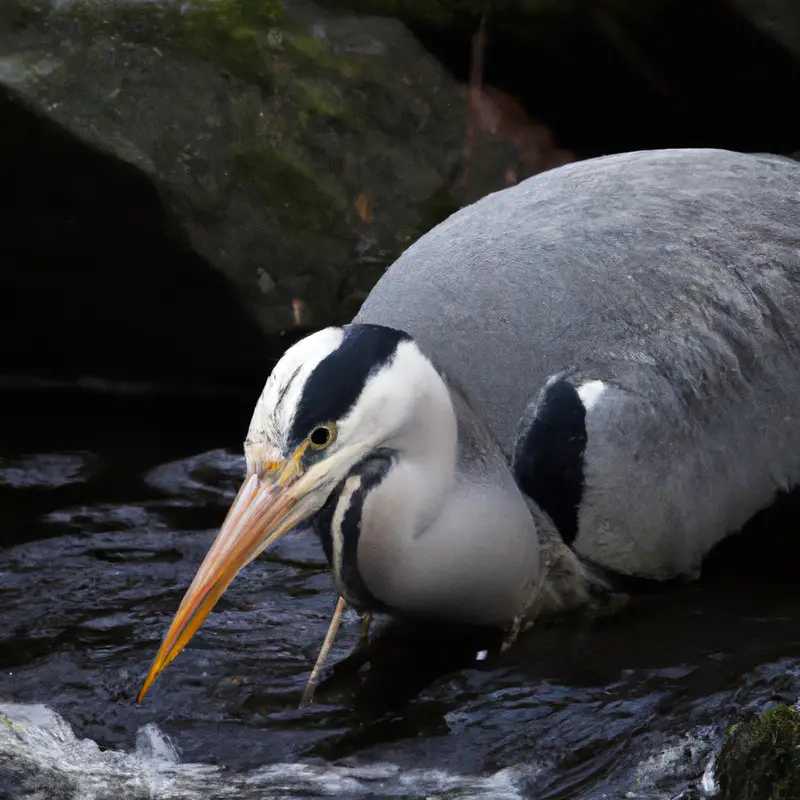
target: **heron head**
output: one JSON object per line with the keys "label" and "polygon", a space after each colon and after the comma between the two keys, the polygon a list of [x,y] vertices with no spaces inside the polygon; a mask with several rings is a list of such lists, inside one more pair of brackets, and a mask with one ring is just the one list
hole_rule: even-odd
{"label": "heron head", "polygon": [[288,350],[274,368],[256,405],[245,443],[247,474],[215,540],[190,585],[169,628],[138,697],[140,702],[158,675],[185,647],[238,573],[257,556],[291,530],[315,516],[354,469],[379,452],[397,459],[423,457],[430,444],[430,431],[420,421],[433,394],[438,401],[449,403],[446,385],[410,337],[401,331],[380,326],[355,324],[340,328],[327,328],[301,340]]}

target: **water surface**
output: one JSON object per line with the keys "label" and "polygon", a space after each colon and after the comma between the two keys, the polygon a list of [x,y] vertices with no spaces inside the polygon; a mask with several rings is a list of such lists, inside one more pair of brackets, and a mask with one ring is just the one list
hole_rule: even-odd
{"label": "water surface", "polygon": [[[503,656],[487,634],[379,621],[367,665],[339,670],[320,688],[316,704],[300,712],[297,705],[336,601],[320,547],[307,529],[289,535],[237,579],[186,651],[162,674],[141,706],[134,698],[180,599],[211,542],[243,474],[241,443],[255,397],[201,391],[167,395],[152,388],[95,383],[84,388],[5,383],[0,398],[0,608],[0,709],[15,725],[0,723],[0,798],[4,780],[9,797],[243,797],[398,797],[673,798],[713,788],[708,769],[726,727],[748,710],[797,697],[800,668],[800,595],[781,529],[797,530],[799,502],[789,502],[713,563],[706,579],[681,590],[641,598],[617,618],[539,627]],[[341,661],[358,641],[358,618],[350,613],[331,656]]]}

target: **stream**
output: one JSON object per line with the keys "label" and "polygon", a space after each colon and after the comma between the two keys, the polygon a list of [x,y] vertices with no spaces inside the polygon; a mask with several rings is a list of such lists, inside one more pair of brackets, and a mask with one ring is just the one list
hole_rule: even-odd
{"label": "stream", "polygon": [[[638,598],[616,618],[539,626],[501,655],[487,633],[377,619],[367,665],[328,670],[311,708],[297,708],[336,600],[320,546],[307,528],[293,532],[240,574],[185,652],[163,673],[140,706],[134,698],[176,608],[212,540],[243,475],[241,444],[256,395],[237,391],[186,390],[99,381],[68,382],[0,379],[0,714],[0,799],[241,798],[688,798],[714,794],[713,761],[727,726],[770,702],[796,700],[800,675],[800,602],[794,557],[780,536],[797,530],[800,503],[791,497],[713,559],[701,582]],[[328,663],[341,662],[358,641],[359,619],[348,612]]]}

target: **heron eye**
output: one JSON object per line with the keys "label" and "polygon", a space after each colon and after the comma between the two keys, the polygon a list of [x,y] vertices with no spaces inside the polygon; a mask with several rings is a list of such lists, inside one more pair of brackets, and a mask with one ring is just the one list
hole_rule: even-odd
{"label": "heron eye", "polygon": [[314,429],[310,435],[309,440],[312,446],[316,449],[320,449],[325,447],[331,443],[334,437],[334,432],[331,425],[321,425]]}

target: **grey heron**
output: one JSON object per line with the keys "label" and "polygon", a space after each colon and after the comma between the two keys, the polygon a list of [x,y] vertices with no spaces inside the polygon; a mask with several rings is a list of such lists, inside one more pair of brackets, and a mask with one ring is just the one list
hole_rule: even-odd
{"label": "grey heron", "polygon": [[676,149],[612,155],[555,168],[465,207],[419,239],[385,272],[350,325],[324,329],[292,345],[273,370],[256,404],[245,443],[247,476],[162,643],[139,698],[190,639],[239,571],[288,531],[311,519],[324,549],[338,594],[361,612],[386,611],[517,630],[539,614],[584,606],[618,576],[657,581],[693,578],[710,550],[797,481],[800,473],[800,165],[785,158],[708,149]]}

